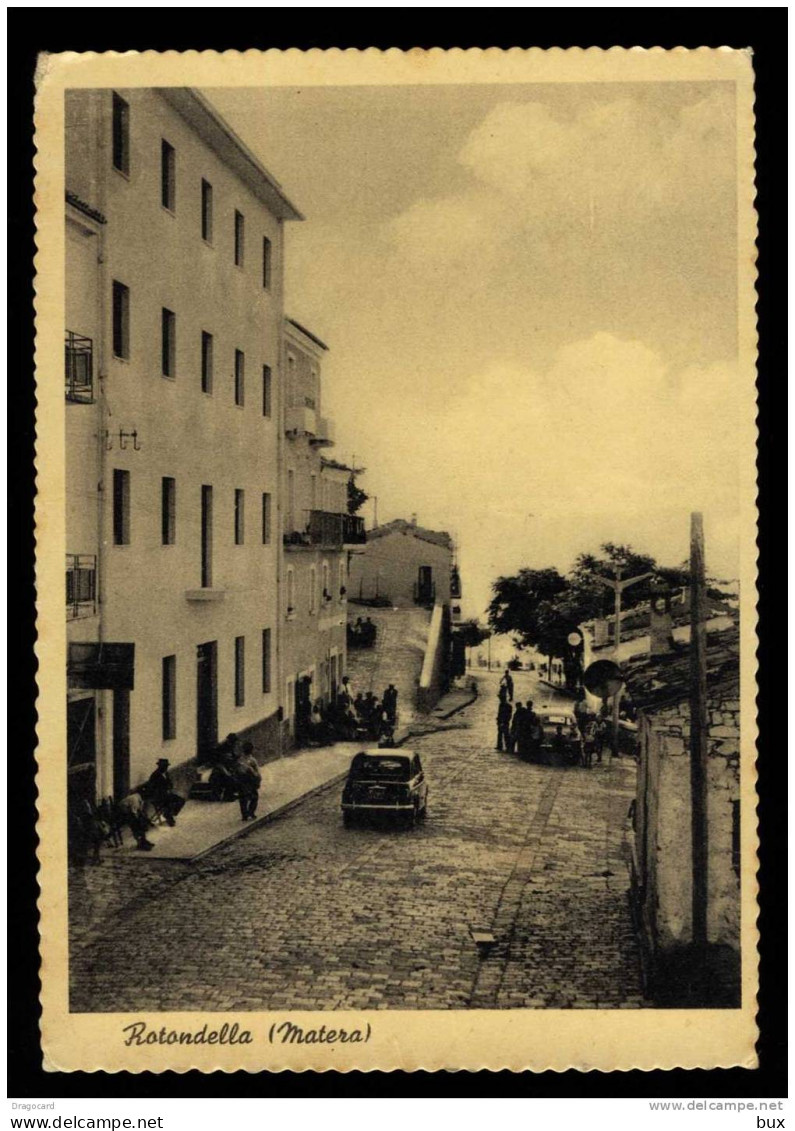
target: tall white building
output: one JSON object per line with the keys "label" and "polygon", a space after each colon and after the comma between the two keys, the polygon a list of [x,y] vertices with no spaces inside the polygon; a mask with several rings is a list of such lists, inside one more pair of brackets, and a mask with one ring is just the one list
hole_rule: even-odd
{"label": "tall white building", "polygon": [[285,398],[284,421],[285,430],[283,532],[284,551],[282,664],[284,673],[284,706],[286,737],[289,742],[300,741],[313,702],[327,704],[334,698],[345,670],[348,575],[349,555],[365,548],[364,519],[348,513],[347,483],[353,469],[322,454],[334,445],[334,424],[323,410],[321,365],[327,346],[311,332],[292,319],[286,319],[284,342]]}
{"label": "tall white building", "polygon": [[280,675],[278,660],[283,619],[279,607],[282,524],[278,513],[282,459],[283,224],[302,218],[275,181],[199,93],[187,89],[79,90],[66,94],[66,312],[67,485],[68,751],[72,786],[120,796],[149,775],[160,756],[179,767],[232,731],[251,737],[261,759],[279,750]]}

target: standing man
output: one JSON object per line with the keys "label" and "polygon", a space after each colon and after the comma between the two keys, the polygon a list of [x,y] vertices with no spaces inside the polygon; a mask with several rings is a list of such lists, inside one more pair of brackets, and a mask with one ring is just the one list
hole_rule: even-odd
{"label": "standing man", "polygon": [[502,676],[500,686],[506,689],[508,700],[513,701],[514,693],[514,688],[513,679],[510,671],[507,667]]}
{"label": "standing man", "polygon": [[388,720],[393,727],[396,724],[398,692],[393,683],[390,683],[384,693],[382,701]]}
{"label": "standing man", "polygon": [[242,821],[254,819],[258,803],[259,790],[261,783],[261,775],[259,766],[254,755],[254,748],[252,742],[245,742],[240,753],[236,757],[234,770],[238,788],[238,795]]}
{"label": "standing man", "polygon": [[496,722],[497,720],[497,739],[496,750],[508,752],[511,748],[511,721],[513,713],[513,709],[511,703],[501,695],[499,701]]}
{"label": "standing man", "polygon": [[513,712],[513,717],[510,724],[509,735],[509,744],[508,749],[510,753],[514,753],[518,748],[521,754],[521,748],[520,744],[524,730],[524,718],[527,711],[520,701]]}

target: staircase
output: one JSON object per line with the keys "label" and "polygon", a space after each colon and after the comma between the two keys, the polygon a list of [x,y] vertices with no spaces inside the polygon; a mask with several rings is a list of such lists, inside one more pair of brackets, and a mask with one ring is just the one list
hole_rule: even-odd
{"label": "staircase", "polygon": [[354,620],[360,616],[369,616],[377,628],[376,644],[372,649],[349,650],[347,670],[354,693],[371,691],[380,699],[389,682],[394,684],[398,692],[398,711],[401,725],[408,723],[416,713],[416,695],[426,647],[432,611],[421,608],[380,609],[351,606],[348,618]]}

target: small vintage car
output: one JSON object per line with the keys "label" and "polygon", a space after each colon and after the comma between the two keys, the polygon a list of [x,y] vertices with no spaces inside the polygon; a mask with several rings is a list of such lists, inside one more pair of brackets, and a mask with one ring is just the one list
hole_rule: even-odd
{"label": "small vintage car", "polygon": [[342,797],[343,823],[349,827],[358,816],[385,815],[403,819],[413,825],[426,815],[428,787],[418,754],[404,749],[378,749],[359,752],[353,757]]}
{"label": "small vintage car", "polygon": [[539,748],[540,760],[552,764],[582,765],[584,761],[583,756],[584,742],[574,713],[570,710],[552,704],[543,706],[536,711],[540,723],[541,733]]}

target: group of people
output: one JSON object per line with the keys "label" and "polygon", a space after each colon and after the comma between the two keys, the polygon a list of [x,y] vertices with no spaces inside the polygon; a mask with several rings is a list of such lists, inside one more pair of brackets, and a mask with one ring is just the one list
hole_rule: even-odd
{"label": "group of people", "polygon": [[365,618],[359,617],[354,624],[348,624],[347,631],[348,646],[355,648],[367,648],[372,647],[375,643],[377,632],[377,628],[369,616]]}
{"label": "group of people", "polygon": [[230,733],[216,749],[213,760],[213,767],[210,777],[210,785],[214,796],[223,801],[239,800],[242,821],[254,819],[258,805],[261,776],[260,768],[254,753],[253,744],[249,741],[240,744],[236,733]]}
{"label": "group of people", "polygon": [[525,705],[518,701],[514,708],[504,683],[500,687],[497,717],[497,742],[496,749],[501,752],[518,753],[520,757],[531,759],[540,747],[543,737],[543,732],[540,720],[533,708],[533,701],[529,699]]}

